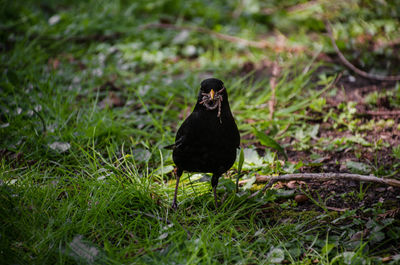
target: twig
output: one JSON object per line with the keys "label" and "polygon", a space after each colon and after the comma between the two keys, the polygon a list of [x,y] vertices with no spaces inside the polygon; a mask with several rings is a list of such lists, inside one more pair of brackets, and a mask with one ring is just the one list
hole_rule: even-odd
{"label": "twig", "polygon": [[400,110],[387,111],[381,110],[377,110],[379,111],[368,111],[361,113],[359,113],[359,115],[363,115],[376,116],[395,116],[400,115]]}
{"label": "twig", "polygon": [[342,212],[344,212],[350,209],[348,208],[341,208],[326,206],[326,209],[333,211]]}
{"label": "twig", "polygon": [[46,134],[47,130],[46,124],[41,114],[33,108],[32,111],[38,116],[41,121],[42,125],[42,133],[43,135]]}
{"label": "twig", "polygon": [[229,35],[216,32],[206,28],[193,26],[178,26],[173,24],[161,23],[150,23],[138,28],[140,29],[159,28],[164,29],[181,30],[185,30],[198,32],[207,34],[215,36],[216,38],[239,44],[245,46],[253,47],[263,49],[267,48],[275,50],[279,48],[279,50],[283,50],[291,52],[298,52],[306,49],[303,47],[278,47],[274,44],[264,40],[260,41],[254,41],[241,38]]}
{"label": "twig", "polygon": [[388,185],[396,187],[400,187],[400,180],[379,178],[372,175],[367,176],[367,175],[352,174],[346,173],[300,173],[296,174],[289,174],[278,176],[261,176],[257,177],[257,180],[262,181],[270,181],[262,189],[256,192],[249,196],[249,198],[252,198],[263,192],[270,187],[276,182],[279,181],[303,180],[325,181],[337,179],[343,179],[361,181],[366,182],[370,182]]}
{"label": "twig", "polygon": [[276,98],[275,100],[276,88],[276,82],[278,74],[279,76],[280,69],[277,62],[276,61],[273,63],[272,70],[272,75],[270,81],[271,93],[271,97],[268,103],[269,107],[269,119],[272,120],[274,115],[275,104]]}
{"label": "twig", "polygon": [[333,46],[335,50],[338,55],[340,60],[344,66],[345,66],[356,73],[357,74],[365,78],[370,79],[382,81],[398,81],[400,80],[400,76],[399,75],[393,76],[384,76],[372,74],[366,72],[362,70],[361,70],[348,61],[339,49],[334,39],[332,29],[329,21],[326,21],[325,25]]}

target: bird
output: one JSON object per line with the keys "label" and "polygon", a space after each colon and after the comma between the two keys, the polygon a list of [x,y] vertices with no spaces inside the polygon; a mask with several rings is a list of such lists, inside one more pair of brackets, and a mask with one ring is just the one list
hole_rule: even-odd
{"label": "bird", "polygon": [[214,78],[208,78],[201,82],[196,104],[192,112],[184,121],[177,131],[174,144],[166,147],[173,150],[172,156],[176,167],[174,171],[176,178],[176,183],[172,206],[173,209],[177,209],[177,195],[180,177],[185,172],[212,173],[211,184],[216,208],[218,208],[218,204],[216,188],[220,177],[231,168],[236,159],[237,150],[240,144],[240,134],[229,105],[227,90],[221,80]]}

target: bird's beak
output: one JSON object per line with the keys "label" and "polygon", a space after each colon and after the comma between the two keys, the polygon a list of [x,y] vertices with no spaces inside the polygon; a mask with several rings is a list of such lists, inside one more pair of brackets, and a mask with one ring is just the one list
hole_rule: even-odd
{"label": "bird's beak", "polygon": [[212,88],[209,94],[209,95],[212,101],[214,98],[215,93],[213,89]]}

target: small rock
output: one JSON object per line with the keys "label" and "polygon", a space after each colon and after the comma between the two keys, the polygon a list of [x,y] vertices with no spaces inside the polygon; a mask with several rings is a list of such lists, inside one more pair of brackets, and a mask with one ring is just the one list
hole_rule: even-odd
{"label": "small rock", "polygon": [[299,194],[294,197],[296,198],[294,198],[297,203],[302,203],[308,200],[309,199],[306,195],[302,194]]}

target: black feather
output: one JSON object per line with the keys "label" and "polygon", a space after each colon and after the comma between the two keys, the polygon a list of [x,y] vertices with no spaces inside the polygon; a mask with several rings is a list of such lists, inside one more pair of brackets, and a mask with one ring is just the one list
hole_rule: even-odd
{"label": "black feather", "polygon": [[[220,176],[231,168],[236,158],[236,150],[239,146],[240,142],[240,135],[229,106],[228,95],[222,81],[214,78],[204,80],[201,84],[201,87],[196,105],[192,113],[186,119],[178,130],[176,135],[175,144],[167,147],[173,147],[173,159],[176,166],[177,178],[177,186],[179,182],[179,178],[183,171],[193,172],[212,173],[212,186],[214,191],[215,201],[217,205],[216,188]],[[208,98],[207,97],[212,89],[216,93],[214,99]],[[172,207],[176,207],[176,193]],[[221,104],[217,107],[215,104]]]}

